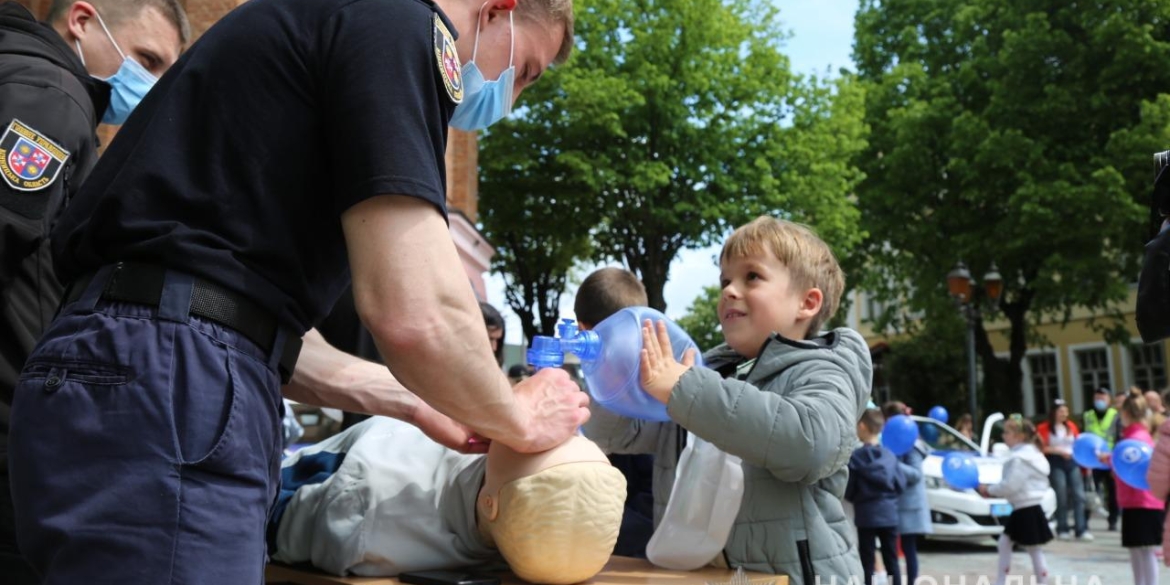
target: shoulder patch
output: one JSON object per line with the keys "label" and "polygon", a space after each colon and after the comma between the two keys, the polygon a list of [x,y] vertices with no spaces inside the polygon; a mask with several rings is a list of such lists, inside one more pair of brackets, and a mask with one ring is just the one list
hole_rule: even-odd
{"label": "shoulder patch", "polygon": [[37,191],[48,187],[56,180],[69,156],[69,152],[34,129],[14,118],[0,137],[0,175],[9,186],[20,191]]}
{"label": "shoulder patch", "polygon": [[461,103],[463,99],[463,86],[461,76],[461,65],[452,36],[439,15],[435,13],[433,36],[435,52],[438,67],[446,89],[451,100],[457,104]]}

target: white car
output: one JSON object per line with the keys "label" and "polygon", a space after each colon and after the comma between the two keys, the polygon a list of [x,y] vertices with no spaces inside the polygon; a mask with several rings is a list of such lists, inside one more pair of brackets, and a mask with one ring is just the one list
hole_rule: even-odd
{"label": "white car", "polygon": [[[972,454],[977,462],[980,484],[999,483],[1007,456],[1006,444],[998,443],[989,451],[992,431],[1002,426],[996,424],[1003,420],[1003,414],[997,413],[990,416],[985,423],[981,444],[977,445],[949,426],[930,418],[914,415],[910,417],[919,425],[919,438],[929,446],[930,451],[923,463],[923,472],[934,533],[929,537],[939,539],[998,538],[1013,508],[1006,500],[1001,498],[985,498],[972,489],[959,491],[950,487],[942,478],[942,461],[948,453],[958,451]],[[1045,514],[1051,521],[1056,508],[1056,494],[1050,487],[1040,503]]]}

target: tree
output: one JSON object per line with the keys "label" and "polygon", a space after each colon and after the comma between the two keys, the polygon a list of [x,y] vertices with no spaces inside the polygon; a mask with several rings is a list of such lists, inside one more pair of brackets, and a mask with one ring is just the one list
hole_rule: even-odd
{"label": "tree", "polygon": [[985,370],[985,405],[997,409],[1017,408],[1022,375],[1020,364],[1040,319],[1067,319],[1075,306],[1115,315],[1138,273],[1152,153],[1170,144],[1170,104],[1163,95],[1170,90],[1170,70],[1161,64],[1170,56],[1170,4],[1159,0],[862,0],[856,21],[855,60],[866,89],[870,145],[857,161],[867,177],[857,190],[868,238],[849,264],[863,275],[864,287],[885,300],[905,302],[909,311],[923,311],[929,320],[956,311],[945,291],[945,274],[962,258],[977,278],[995,261],[1006,282],[996,313],[1010,323],[1008,360],[996,358],[981,317],[976,323],[977,348]]}
{"label": "tree", "polygon": [[[773,4],[757,0],[582,0],[576,3],[577,50],[571,60],[524,93],[522,112],[487,135],[484,141],[485,176],[505,170],[494,157],[511,155],[512,173],[539,173],[545,177],[544,194],[571,197],[582,214],[559,215],[551,231],[590,231],[595,260],[618,258],[644,281],[651,306],[665,311],[663,292],[671,262],[681,249],[705,246],[757,214],[781,210],[786,216],[813,224],[827,239],[844,251],[859,239],[856,207],[846,198],[861,175],[851,165],[852,155],[864,146],[863,93],[847,79],[826,82],[792,76],[779,46],[783,39]],[[485,197],[484,205],[503,200]],[[496,174],[503,189],[505,174]]]}
{"label": "tree", "polygon": [[715,285],[704,288],[700,295],[695,298],[685,314],[677,320],[678,325],[689,334],[701,351],[709,350],[724,342],[724,338],[721,332],[721,326],[717,312],[717,306],[721,291],[721,287]]}

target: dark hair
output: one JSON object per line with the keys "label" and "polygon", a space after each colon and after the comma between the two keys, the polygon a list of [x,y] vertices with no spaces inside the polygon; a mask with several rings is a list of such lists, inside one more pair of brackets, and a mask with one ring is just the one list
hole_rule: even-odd
{"label": "dark hair", "polygon": [[894,416],[906,414],[907,407],[902,401],[889,401],[882,405],[881,411],[886,420]]}
{"label": "dark hair", "polygon": [[[1062,406],[1067,408],[1067,404],[1062,398],[1058,398],[1053,401],[1053,404],[1048,414],[1047,419],[1048,423],[1054,432],[1057,422],[1056,421],[1056,414]],[[1070,411],[1070,421],[1071,419],[1071,408]]]}
{"label": "dark hair", "polygon": [[973,418],[970,413],[964,413],[957,419],[954,428],[958,431],[965,423],[971,425],[972,429],[972,433],[974,431]]}
{"label": "dark hair", "polygon": [[881,411],[875,408],[867,408],[863,413],[860,422],[869,432],[875,435],[881,433],[885,423],[885,418]]}
{"label": "dark hair", "polygon": [[[104,23],[112,29],[127,21],[138,17],[144,8],[153,7],[175,28],[180,42],[180,47],[186,47],[190,41],[192,33],[188,17],[179,0],[86,0],[97,9]],[[77,0],[53,0],[46,20],[51,23],[64,16]]]}
{"label": "dark hair", "polygon": [[[490,304],[480,301],[479,305],[484,318],[485,328],[490,330],[496,328],[500,329],[502,334],[506,334],[506,328],[504,320],[502,316],[496,308]],[[504,352],[505,344],[502,337],[500,342],[495,351],[495,355],[498,365],[502,366],[504,357]]]}
{"label": "dark hair", "polygon": [[644,286],[632,272],[621,268],[608,267],[594,271],[582,283],[577,291],[574,303],[574,310],[578,322],[590,327],[594,326],[620,310],[634,306],[647,306],[648,300]]}

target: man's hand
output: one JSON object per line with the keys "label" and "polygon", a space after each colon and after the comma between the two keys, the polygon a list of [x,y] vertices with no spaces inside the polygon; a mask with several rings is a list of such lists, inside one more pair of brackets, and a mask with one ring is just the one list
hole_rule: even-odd
{"label": "man's hand", "polygon": [[478,435],[459,423],[435,410],[424,402],[418,399],[418,404],[409,421],[420,429],[430,438],[436,442],[461,453],[486,453],[490,444],[490,440]]}
{"label": "man's hand", "polygon": [[506,443],[518,452],[533,453],[544,451],[559,445],[577,432],[578,428],[586,422],[590,416],[588,395],[580,389],[564,370],[553,368],[546,368],[539,371],[533,376],[517,384],[514,388],[515,405],[524,435]]}
{"label": "man's hand", "polygon": [[665,321],[658,321],[655,334],[654,327],[650,320],[645,320],[642,328],[643,346],[641,354],[641,382],[643,389],[653,397],[663,403],[667,403],[674,387],[682,375],[695,364],[695,349],[689,349],[684,356],[682,363],[676,362]]}

